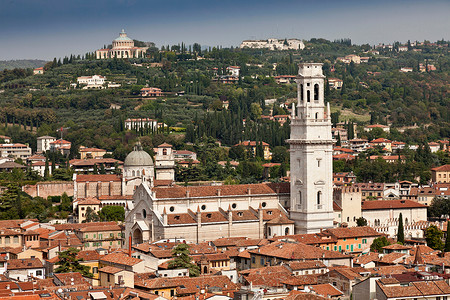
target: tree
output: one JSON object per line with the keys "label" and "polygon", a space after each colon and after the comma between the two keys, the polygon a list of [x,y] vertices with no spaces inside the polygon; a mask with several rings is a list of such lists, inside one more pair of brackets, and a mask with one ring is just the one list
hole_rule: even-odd
{"label": "tree", "polygon": [[444,218],[444,219],[448,217],[450,210],[450,198],[439,197],[435,197],[432,201],[432,202],[428,210],[429,217],[433,217],[441,219]]}
{"label": "tree", "polygon": [[62,211],[66,211],[71,212],[72,210],[71,206],[72,208],[71,200],[66,193],[67,192],[64,192],[61,197],[61,203],[60,210]]}
{"label": "tree", "polygon": [[172,254],[173,259],[169,264],[169,268],[172,269],[187,268],[189,271],[189,276],[192,277],[198,277],[200,274],[200,270],[198,266],[190,261],[192,260],[190,256],[189,245],[183,243],[178,245],[173,249]]}
{"label": "tree", "polygon": [[425,234],[427,245],[433,249],[438,250],[442,250],[444,245],[442,241],[443,233],[437,226],[433,225],[432,225],[426,229]]}
{"label": "tree", "polygon": [[91,278],[94,276],[90,271],[90,267],[79,263],[84,260],[77,257],[80,250],[72,247],[62,252],[58,253],[59,261],[55,264],[60,266],[53,271],[56,273],[63,273],[78,272],[82,274],[83,276]]}
{"label": "tree", "polygon": [[289,154],[286,148],[282,146],[277,146],[273,148],[272,153],[272,162],[277,163],[282,163],[287,162],[289,158]]}
{"label": "tree", "polygon": [[382,248],[386,246],[390,245],[390,243],[385,236],[383,236],[375,239],[370,247],[371,251],[376,252],[382,253]]}
{"label": "tree", "polygon": [[450,252],[450,221],[448,221],[447,224],[447,232],[446,241],[444,247],[444,252]]}
{"label": "tree", "polygon": [[90,207],[89,206],[86,210],[86,213],[84,222],[96,222],[100,219],[97,213]]}
{"label": "tree", "polygon": [[125,212],[124,207],[120,206],[105,206],[100,210],[99,215],[100,220],[105,221],[124,221],[125,216]]}
{"label": "tree", "polygon": [[397,235],[397,242],[404,244],[404,240],[405,240],[404,236],[404,232],[403,221],[402,213],[400,213],[399,218],[398,228]]}
{"label": "tree", "polygon": [[367,226],[367,220],[363,217],[359,217],[361,218],[356,219],[356,222],[358,227]]}

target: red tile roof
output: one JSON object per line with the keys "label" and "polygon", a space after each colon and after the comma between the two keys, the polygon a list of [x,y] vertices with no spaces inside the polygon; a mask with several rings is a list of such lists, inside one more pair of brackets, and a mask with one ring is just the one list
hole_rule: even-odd
{"label": "red tile roof", "polygon": [[116,252],[103,256],[100,260],[100,261],[129,266],[133,266],[143,261],[143,260],[137,258],[131,257],[121,252]]}
{"label": "red tile roof", "polygon": [[375,200],[373,201],[366,201],[362,202],[362,210],[373,210],[392,209],[396,209],[417,208],[427,208],[427,206],[411,200]]}
{"label": "red tile roof", "polygon": [[109,181],[117,182],[121,182],[121,178],[119,175],[111,174],[104,174],[100,175],[96,174],[86,175],[81,174],[76,176],[76,181],[79,182],[111,182]]}
{"label": "red tile roof", "polygon": [[436,167],[431,169],[432,171],[443,172],[450,172],[450,164],[446,164],[448,165],[439,166],[441,167]]}
{"label": "red tile roof", "polygon": [[37,258],[31,259],[33,258],[30,258],[26,259],[12,259],[8,260],[7,270],[12,270],[25,269],[38,268],[43,268],[43,265],[41,261]]}

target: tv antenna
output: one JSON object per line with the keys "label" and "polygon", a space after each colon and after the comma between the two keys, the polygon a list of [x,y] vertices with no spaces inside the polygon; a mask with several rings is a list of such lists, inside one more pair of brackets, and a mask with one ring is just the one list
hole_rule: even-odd
{"label": "tv antenna", "polygon": [[62,127],[56,130],[56,131],[60,133],[60,138],[62,141],[63,137],[63,132],[71,128],[69,127]]}

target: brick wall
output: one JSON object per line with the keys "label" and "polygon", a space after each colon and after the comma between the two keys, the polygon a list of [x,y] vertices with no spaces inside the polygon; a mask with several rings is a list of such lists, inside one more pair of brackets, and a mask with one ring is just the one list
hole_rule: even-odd
{"label": "brick wall", "polygon": [[22,190],[28,194],[33,197],[39,196],[45,199],[49,196],[61,196],[65,192],[69,196],[73,196],[74,192],[74,186],[73,182],[39,182],[35,185],[27,185],[23,186]]}

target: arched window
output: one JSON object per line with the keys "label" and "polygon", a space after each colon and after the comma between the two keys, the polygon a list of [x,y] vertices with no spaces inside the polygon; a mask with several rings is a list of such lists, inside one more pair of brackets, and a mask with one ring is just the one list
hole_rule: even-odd
{"label": "arched window", "polygon": [[348,217],[347,217],[347,221],[348,223],[350,218]]}
{"label": "arched window", "polygon": [[316,84],[314,86],[314,100],[317,101],[319,100],[319,86],[320,85]]}
{"label": "arched window", "polygon": [[406,218],[405,221],[405,225],[408,225],[408,218]]}
{"label": "arched window", "polygon": [[307,93],[307,102],[310,102],[310,90],[308,90]]}
{"label": "arched window", "polygon": [[147,217],[147,213],[145,209],[143,211],[143,218],[146,218]]}
{"label": "arched window", "polygon": [[285,230],[285,235],[289,235],[289,227],[286,227]]}
{"label": "arched window", "polygon": [[300,84],[300,98],[302,102],[304,99],[304,95],[303,84]]}
{"label": "arched window", "polygon": [[132,174],[133,178],[135,175],[135,171],[133,169]]}
{"label": "arched window", "polygon": [[319,191],[317,193],[317,205],[321,205],[322,199],[322,193],[323,192]]}
{"label": "arched window", "polygon": [[167,155],[167,149],[164,148],[163,151],[163,155]]}
{"label": "arched window", "polygon": [[138,176],[139,178],[140,174],[140,171],[138,171],[140,170],[136,171],[136,176]]}

